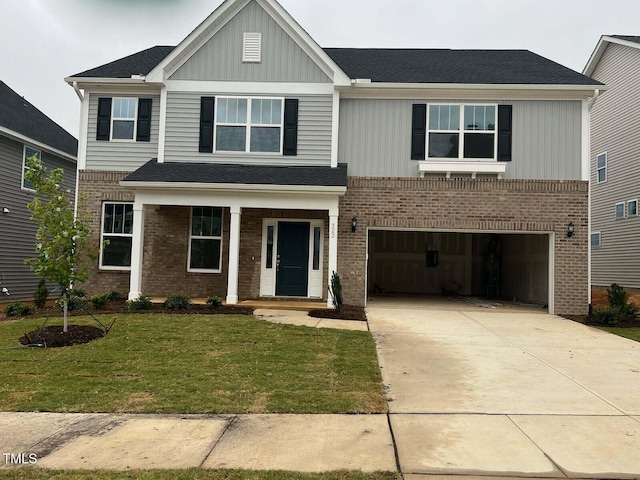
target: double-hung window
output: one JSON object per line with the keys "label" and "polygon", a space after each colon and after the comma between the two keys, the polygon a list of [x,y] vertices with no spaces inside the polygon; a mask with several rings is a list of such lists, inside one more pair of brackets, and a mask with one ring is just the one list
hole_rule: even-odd
{"label": "double-hung window", "polygon": [[638,215],[638,201],[639,200],[635,199],[627,202],[627,216],[629,217]]}
{"label": "double-hung window", "polygon": [[616,203],[615,208],[615,218],[619,219],[620,218],[625,218],[625,203],[623,202],[619,202],[621,203]]}
{"label": "double-hung window", "polygon": [[100,268],[107,269],[113,269],[128,270],[131,266],[131,253],[133,234],[133,203],[109,202],[103,203],[103,213],[100,264]]}
{"label": "double-hung window", "polygon": [[215,120],[215,150],[221,152],[282,153],[283,123],[284,118],[283,99],[277,98],[216,97],[217,102]]}
{"label": "double-hung window", "polygon": [[23,158],[22,181],[22,188],[24,189],[33,191],[34,187],[33,183],[25,178],[25,173],[30,170],[27,164],[28,160],[35,156],[36,158],[41,159],[41,152],[25,145],[24,147]]}
{"label": "double-hung window", "polygon": [[428,133],[427,138],[429,158],[456,159],[496,159],[496,113],[497,109],[495,105],[452,105],[430,104],[427,123]]}
{"label": "double-hung window", "polygon": [[592,232],[591,235],[591,242],[590,242],[592,247],[600,247],[601,245],[601,233],[599,232]]}
{"label": "double-hung window", "polygon": [[136,137],[136,124],[138,100],[134,98],[114,98],[113,102],[112,117],[111,140],[134,140]]}
{"label": "double-hung window", "polygon": [[597,156],[597,183],[601,183],[606,182],[607,178],[607,153],[602,153]]}
{"label": "double-hung window", "polygon": [[222,230],[222,208],[216,207],[192,207],[189,253],[189,266],[188,270],[194,272],[217,273],[221,272]]}

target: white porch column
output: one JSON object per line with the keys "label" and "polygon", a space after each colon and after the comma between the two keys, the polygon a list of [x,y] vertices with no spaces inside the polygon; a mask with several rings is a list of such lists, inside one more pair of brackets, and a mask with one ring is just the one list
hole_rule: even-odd
{"label": "white porch column", "polygon": [[[336,208],[329,211],[329,249],[328,272],[328,286],[330,286],[333,273],[337,271],[338,243],[338,210]],[[333,307],[332,296],[329,292],[328,296],[327,307]]]}
{"label": "white porch column", "polygon": [[143,258],[144,236],[144,204],[135,201],[133,209],[133,232],[131,256],[130,287],[128,298],[130,300],[136,300],[142,293],[142,280]]}
{"label": "white porch column", "polygon": [[228,287],[226,301],[227,304],[238,304],[238,286],[239,264],[240,229],[241,208],[237,206],[230,206],[231,213],[230,228],[228,272]]}

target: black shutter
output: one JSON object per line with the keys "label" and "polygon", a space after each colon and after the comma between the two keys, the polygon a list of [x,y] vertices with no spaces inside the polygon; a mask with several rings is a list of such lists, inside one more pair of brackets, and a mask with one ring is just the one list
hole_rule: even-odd
{"label": "black shutter", "polygon": [[110,141],[111,116],[112,98],[99,98],[98,103],[98,107],[97,130],[96,140],[103,141]]}
{"label": "black shutter", "polygon": [[213,153],[213,139],[214,119],[215,97],[201,97],[200,129],[199,152],[204,153]]}
{"label": "black shutter", "polygon": [[412,121],[411,160],[425,160],[426,156],[426,120],[427,122],[426,114],[427,108],[426,104],[413,104]]}
{"label": "black shutter", "polygon": [[284,122],[284,137],[283,154],[287,156],[296,156],[297,154],[298,118],[298,111],[299,103],[298,99],[285,99]]}
{"label": "black shutter", "polygon": [[150,142],[151,121],[152,99],[139,99],[138,106],[138,119],[136,141],[143,142]]}
{"label": "black shutter", "polygon": [[512,161],[512,105],[498,105],[498,150],[497,161]]}

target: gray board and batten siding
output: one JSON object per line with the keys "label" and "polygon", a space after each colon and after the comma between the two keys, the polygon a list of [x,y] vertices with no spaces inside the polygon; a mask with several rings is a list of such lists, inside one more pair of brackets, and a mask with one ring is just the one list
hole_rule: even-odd
{"label": "gray board and batten siding", "polygon": [[[225,25],[201,48],[190,58],[171,76],[169,80],[222,81],[270,82],[297,82],[330,83],[330,79],[289,35],[276,22],[268,13],[255,2],[251,2]],[[243,33],[262,33],[262,58],[260,63],[243,63]]]}
{"label": "gray board and batten siding", "polygon": [[[151,159],[158,157],[160,95],[145,95],[90,93],[89,103],[88,133],[86,155],[86,170],[120,171],[132,171],[143,165]],[[149,142],[129,141],[96,141],[98,106],[99,98],[152,98],[151,136]]]}
{"label": "gray board and batten siding", "polygon": [[219,153],[199,153],[199,128],[201,96],[215,96],[211,93],[191,93],[169,92],[167,100],[167,115],[165,149],[165,162],[239,163],[250,164],[295,165],[323,166],[331,164],[331,144],[333,99],[332,95],[285,95],[286,98],[299,98],[297,156],[289,156],[266,154],[245,153],[231,154],[227,152]]}
{"label": "gray board and batten siding", "polygon": [[[615,219],[615,204],[640,199],[640,124],[638,117],[640,106],[640,49],[610,42],[591,76],[609,86],[607,92],[596,102],[592,110],[591,143],[592,221],[591,232],[601,232],[601,246],[592,248],[592,285],[603,286],[618,283],[626,287],[640,288],[640,216]],[[597,155],[607,152],[607,181],[597,184]]]}
{"label": "gray board and batten siding", "polygon": [[[22,190],[22,165],[24,144],[0,135],[0,168],[3,173],[0,177],[0,269],[4,274],[3,286],[10,290],[10,297],[3,296],[0,301],[32,300],[39,279],[23,261],[27,258],[35,257],[35,236],[37,225],[30,218],[30,213],[26,205],[34,198],[34,194],[28,191]],[[41,151],[43,162],[48,171],[57,168],[64,169],[63,187],[73,193],[75,189],[76,163]],[[10,213],[3,213],[4,208],[8,209]]]}
{"label": "gray board and batten siding", "polygon": [[428,103],[495,103],[513,105],[513,160],[507,164],[505,178],[524,179],[580,180],[582,175],[581,141],[582,127],[582,105],[580,101],[521,101],[477,102],[449,100],[341,99],[340,113],[339,162],[349,164],[348,176],[371,177],[418,177],[418,161],[411,161],[411,137],[412,105]]}

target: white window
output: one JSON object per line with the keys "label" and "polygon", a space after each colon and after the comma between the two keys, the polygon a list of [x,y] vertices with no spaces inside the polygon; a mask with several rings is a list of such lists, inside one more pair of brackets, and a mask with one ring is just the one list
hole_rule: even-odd
{"label": "white window", "polygon": [[496,159],[497,143],[496,130],[496,117],[497,107],[493,105],[447,105],[429,104],[428,123],[427,149],[429,158],[452,159]]}
{"label": "white window", "polygon": [[603,153],[597,156],[597,183],[601,183],[606,182],[607,178],[607,153]]}
{"label": "white window", "polygon": [[615,217],[618,218],[624,218],[625,216],[625,203],[623,202],[621,203],[617,203],[615,206]]}
{"label": "white window", "polygon": [[137,99],[131,98],[113,98],[111,138],[113,140],[134,140],[136,137],[136,129],[137,107],[138,103]]}
{"label": "white window", "polygon": [[261,33],[245,32],[243,35],[243,56],[242,61],[246,63],[261,63]]}
{"label": "white window", "polygon": [[282,98],[253,98],[231,97],[217,97],[216,101],[215,144],[217,152],[239,152],[282,153],[282,145],[284,113]]}
{"label": "white window", "polygon": [[131,253],[133,234],[133,203],[111,202],[105,202],[103,205],[103,217],[101,235],[100,269],[123,270],[129,270],[131,266]]}
{"label": "white window", "polygon": [[222,208],[214,207],[192,207],[190,238],[188,271],[196,272],[215,273],[221,273],[222,233]]}
{"label": "white window", "polygon": [[638,201],[639,200],[635,199],[627,202],[627,216],[629,217],[633,216],[637,216],[638,212]]}
{"label": "white window", "polygon": [[594,247],[600,247],[601,243],[601,233],[599,232],[595,232],[591,233],[591,246]]}
{"label": "white window", "polygon": [[34,156],[39,159],[41,158],[41,152],[25,145],[23,153],[22,184],[22,188],[26,190],[34,191],[34,184],[30,181],[26,180],[24,174],[30,169],[27,165],[28,160]]}

